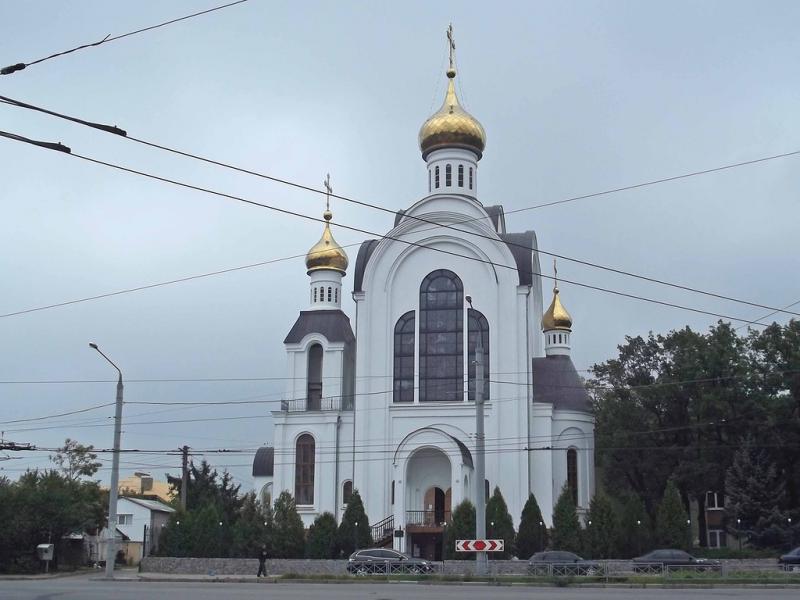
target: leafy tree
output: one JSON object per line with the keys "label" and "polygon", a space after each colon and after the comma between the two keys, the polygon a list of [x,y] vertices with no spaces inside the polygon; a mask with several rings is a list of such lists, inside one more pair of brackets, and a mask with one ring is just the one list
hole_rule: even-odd
{"label": "leafy tree", "polygon": [[339,551],[346,556],[355,551],[357,543],[358,548],[366,548],[372,545],[373,541],[369,524],[369,520],[364,508],[362,499],[357,489],[353,491],[351,498],[348,504],[339,527],[337,535],[337,543]]}
{"label": "leafy tree", "polygon": [[551,537],[553,549],[563,551],[569,551],[577,553],[581,551],[581,529],[573,497],[572,491],[566,483],[563,487],[560,495],[554,508],[553,527],[553,531]]}
{"label": "leafy tree", "polygon": [[512,518],[508,511],[507,506],[498,486],[496,486],[491,497],[487,503],[485,512],[486,520],[486,530],[488,539],[504,539],[504,551],[488,553],[489,558],[496,559],[505,559],[512,555],[515,537],[515,532]]}
{"label": "leafy tree", "polygon": [[742,447],[736,452],[733,463],[726,473],[727,510],[731,527],[735,534],[747,536],[751,544],[760,547],[779,547],[788,542],[790,537],[786,515],[782,513],[778,507],[784,504],[786,499],[785,484],[777,475],[776,466],[769,459],[765,451],[754,446],[753,437],[748,437]]}
{"label": "leafy tree", "polygon": [[0,478],[0,514],[5,519],[0,530],[0,570],[15,571],[38,569],[39,564],[35,557],[36,545],[50,540],[55,545],[54,568],[58,567],[63,548],[63,538],[71,533],[98,529],[103,525],[104,515],[98,483],[74,479],[55,470],[34,470],[25,472],[15,483]]}
{"label": "leafy tree", "polygon": [[608,559],[618,557],[618,548],[619,530],[617,518],[611,503],[607,496],[598,492],[593,498],[590,505],[585,538],[586,542],[585,547],[586,554],[592,559]]}
{"label": "leafy tree", "polygon": [[85,446],[70,438],[66,438],[64,446],[57,449],[56,454],[49,456],[50,460],[57,465],[62,474],[66,477],[72,480],[76,480],[82,477],[90,477],[96,473],[103,464],[97,460],[97,454],[93,452],[94,446]]}
{"label": "leafy tree", "polygon": [[[189,475],[187,485],[187,500],[186,507],[188,511],[202,508],[210,504],[216,505],[226,523],[234,523],[243,501],[239,494],[241,485],[234,485],[232,476],[227,471],[220,475],[217,470],[212,468],[210,464],[203,460],[198,467],[193,461],[189,467]],[[181,477],[166,476],[175,497],[180,498]]]}
{"label": "leafy tree", "polygon": [[657,512],[655,536],[658,545],[665,548],[681,548],[688,549],[691,545],[691,533],[690,526],[687,521],[687,514],[682,503],[677,487],[673,480],[669,480]]}
{"label": "leafy tree", "polygon": [[288,491],[284,490],[278,497],[274,505],[274,521],[273,554],[274,558],[300,558],[304,557],[305,537],[305,529],[302,521],[297,511],[294,499]]}
{"label": "leafy tree", "polygon": [[254,492],[250,492],[243,497],[242,507],[235,523],[232,528],[232,546],[231,555],[235,557],[250,558],[256,557],[264,545],[268,546],[267,551],[270,556],[274,554],[273,540],[274,526],[271,508],[264,509],[258,501]]}
{"label": "leafy tree", "polygon": [[314,523],[310,526],[305,551],[306,558],[319,559],[327,559],[336,558],[337,552],[337,527],[335,516],[329,512],[324,512],[315,519]]}
{"label": "leafy tree", "polygon": [[446,528],[444,539],[444,546],[443,550],[444,558],[451,560],[455,559],[459,560],[474,559],[474,553],[460,552],[455,552],[455,544],[457,539],[475,539],[476,531],[476,514],[474,505],[468,500],[464,500],[452,511],[451,522]]}
{"label": "leafy tree", "polygon": [[628,494],[618,504],[618,508],[616,512],[618,516],[618,549],[619,557],[626,558],[636,557],[650,550],[652,534],[652,528],[649,516],[644,509],[643,503],[636,495]]}
{"label": "leafy tree", "polygon": [[543,550],[547,547],[548,541],[548,533],[547,528],[544,523],[541,511],[534,495],[530,494],[522,511],[519,529],[516,538],[516,555],[521,559],[527,559],[535,553]]}

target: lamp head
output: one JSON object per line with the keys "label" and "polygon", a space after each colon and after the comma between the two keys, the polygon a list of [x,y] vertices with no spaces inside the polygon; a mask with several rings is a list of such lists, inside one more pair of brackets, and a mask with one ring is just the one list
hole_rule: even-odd
{"label": "lamp head", "polygon": [[90,341],[89,346],[89,347],[94,349],[97,350],[99,349],[97,344],[95,343],[91,343]]}
{"label": "lamp head", "polygon": [[472,308],[472,299],[471,295],[466,295],[465,297],[465,301],[469,304],[470,308]]}

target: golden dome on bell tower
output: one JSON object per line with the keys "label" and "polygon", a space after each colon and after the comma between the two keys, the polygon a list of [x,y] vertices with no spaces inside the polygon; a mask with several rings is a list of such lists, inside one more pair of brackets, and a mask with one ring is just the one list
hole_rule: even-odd
{"label": "golden dome on bell tower", "polygon": [[455,47],[452,31],[452,24],[447,33],[450,49],[450,65],[447,71],[448,87],[444,102],[440,109],[428,118],[421,127],[419,134],[419,143],[423,159],[427,158],[430,153],[440,148],[462,148],[473,151],[480,160],[486,144],[486,135],[481,123],[466,111],[461,105],[456,94],[454,81],[456,76],[455,61]]}
{"label": "golden dome on bell tower", "polygon": [[549,307],[542,317],[542,331],[555,330],[563,330],[570,331],[573,323],[572,318],[561,302],[559,294],[556,265],[554,260],[555,281],[553,291],[553,299]]}
{"label": "golden dome on bell tower", "polygon": [[309,274],[314,271],[325,269],[338,271],[345,275],[348,264],[348,258],[343,248],[335,241],[330,230],[330,221],[332,218],[332,212],[327,210],[322,214],[326,222],[322,236],[318,242],[309,250],[306,256],[305,263]]}

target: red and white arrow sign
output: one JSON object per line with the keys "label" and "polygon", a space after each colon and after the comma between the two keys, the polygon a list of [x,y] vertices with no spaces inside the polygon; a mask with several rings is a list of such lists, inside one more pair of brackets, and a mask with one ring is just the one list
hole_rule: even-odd
{"label": "red and white arrow sign", "polygon": [[471,552],[475,551],[490,552],[499,552],[504,550],[504,539],[485,539],[483,540],[456,540],[455,548],[457,552]]}

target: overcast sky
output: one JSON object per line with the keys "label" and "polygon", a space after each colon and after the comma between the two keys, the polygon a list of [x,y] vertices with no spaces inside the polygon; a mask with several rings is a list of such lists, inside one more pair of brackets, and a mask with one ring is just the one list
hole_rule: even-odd
{"label": "overcast sky", "polygon": [[[486,128],[488,144],[480,165],[480,201],[510,210],[703,169],[800,149],[799,3],[795,2],[427,2],[251,2],[52,60],[0,79],[1,94],[91,120],[119,125],[132,135],[317,187],[330,171],[335,192],[392,209],[407,207],[426,193],[427,174],[417,146],[418,128],[444,97],[447,23],[455,25],[461,100]],[[8,140],[1,140],[0,314],[272,259],[302,255],[320,238],[321,226],[203,193],[177,188]],[[115,373],[87,344],[94,340],[121,366],[127,379],[284,378],[283,338],[307,300],[307,279],[301,257],[269,265],[45,311],[0,318],[0,381],[113,380]],[[536,230],[541,249],[772,306],[799,301],[798,248],[800,157],[794,157],[508,216],[509,231]],[[216,2],[51,2],[0,2],[0,67],[42,56],[213,6]],[[63,121],[0,104],[0,129],[70,146],[74,152],[318,216],[325,205],[320,196],[177,157]],[[128,404],[125,408],[124,448],[250,448],[272,440],[271,404],[185,407]],[[58,419],[13,424],[9,420],[43,416],[114,401],[112,383],[0,384],[0,424],[6,439],[54,447],[68,436],[103,448],[112,446],[111,407]],[[563,284],[562,300],[574,317],[573,360],[580,370],[611,357],[625,336],[690,326],[704,331],[715,318]],[[124,396],[130,403],[280,398],[284,381],[127,383]],[[659,286],[562,261],[558,271],[565,278],[751,320],[770,312]],[[335,202],[335,220],[378,232],[389,231],[393,218],[384,212]],[[122,475],[138,469],[175,473],[180,457],[124,455]],[[250,489],[250,454],[211,457]],[[47,452],[0,463],[10,477],[24,467],[47,464]],[[365,236],[336,228],[338,242],[355,245]],[[352,290],[354,246],[345,287]]]}

